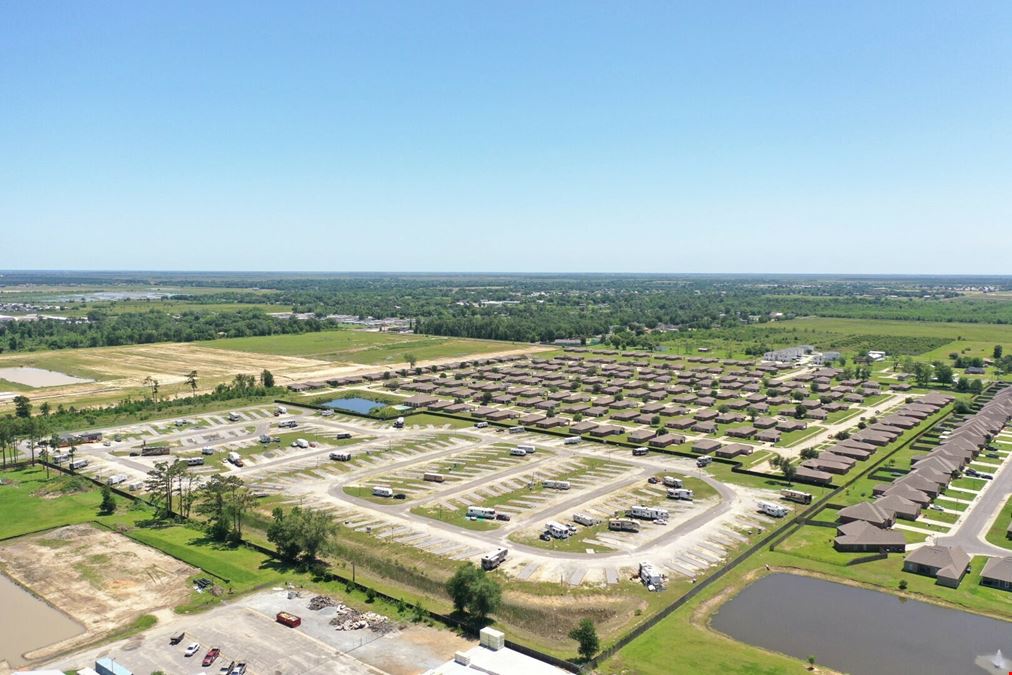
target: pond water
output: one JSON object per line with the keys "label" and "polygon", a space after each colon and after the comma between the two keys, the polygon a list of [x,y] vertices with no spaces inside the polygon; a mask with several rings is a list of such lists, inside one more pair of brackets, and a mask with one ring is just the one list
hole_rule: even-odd
{"label": "pond water", "polygon": [[0,575],[0,603],[2,622],[0,629],[0,662],[6,661],[12,666],[24,665],[25,661],[21,654],[71,638],[84,632],[84,628],[72,619],[26,591],[4,575]]}
{"label": "pond water", "polygon": [[77,377],[54,371],[39,368],[22,366],[15,367],[0,368],[0,379],[32,387],[47,387],[92,382],[93,380]]}
{"label": "pond water", "polygon": [[360,397],[351,397],[353,398],[336,399],[323,404],[324,407],[353,412],[361,414],[367,414],[376,409],[384,407],[386,404],[384,403]]}
{"label": "pond water", "polygon": [[[916,673],[920,675],[951,675],[1012,672],[1012,660],[995,670],[994,660],[999,648],[1007,660],[1012,653],[1012,623],[1006,622],[878,592],[802,576],[786,574],[771,574],[753,583],[718,610],[710,622],[715,629],[743,642],[805,659],[814,654],[818,663],[856,675],[888,673]],[[1006,591],[986,588],[986,592],[1001,593]]]}

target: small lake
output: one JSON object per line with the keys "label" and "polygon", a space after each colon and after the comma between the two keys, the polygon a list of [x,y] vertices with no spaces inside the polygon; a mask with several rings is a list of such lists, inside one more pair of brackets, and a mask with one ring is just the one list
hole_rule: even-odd
{"label": "small lake", "polygon": [[[792,574],[771,574],[756,581],[719,609],[710,622],[713,628],[743,642],[804,659],[813,654],[817,662],[839,671],[860,675],[888,673],[916,673],[920,675],[952,675],[1012,672],[1012,659],[998,671],[990,663],[999,648],[1006,659],[1012,657],[1012,623],[997,620],[914,600],[905,600],[889,594]],[[987,592],[1002,593],[1007,591],[986,588]]]}
{"label": "small lake", "polygon": [[12,666],[18,666],[26,663],[22,654],[74,637],[84,632],[84,628],[72,619],[26,591],[4,575],[0,574],[0,615],[3,619],[0,631],[0,662],[6,661]]}
{"label": "small lake", "polygon": [[361,414],[368,414],[374,410],[380,408],[385,407],[385,403],[380,402],[360,397],[353,397],[351,398],[337,399],[321,404],[325,407],[340,410],[348,411]]}

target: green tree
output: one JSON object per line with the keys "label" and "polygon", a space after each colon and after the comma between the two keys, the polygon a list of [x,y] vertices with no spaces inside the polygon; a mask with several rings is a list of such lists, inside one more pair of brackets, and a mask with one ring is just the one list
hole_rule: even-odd
{"label": "green tree", "polygon": [[403,357],[406,362],[408,363],[411,368],[415,367],[418,359],[416,355],[412,353],[406,353]]}
{"label": "green tree", "polygon": [[101,489],[101,501],[99,509],[100,514],[105,515],[109,515],[115,512],[117,507],[117,504],[112,491],[109,485],[103,485]]}
{"label": "green tree", "polygon": [[260,382],[262,386],[269,389],[275,387],[275,379],[272,373],[268,369],[264,369],[260,375]]}
{"label": "green tree", "polygon": [[933,369],[931,365],[924,362],[918,361],[913,363],[913,372],[915,380],[918,386],[925,387],[930,383],[933,373]]}
{"label": "green tree", "polygon": [[15,408],[15,416],[19,418],[27,418],[31,417],[32,405],[29,398],[23,395],[18,395],[13,400]]}
{"label": "green tree", "polygon": [[197,370],[192,370],[185,376],[186,383],[190,386],[191,390],[191,394],[195,394],[198,386],[197,374]]}
{"label": "green tree", "polygon": [[570,639],[575,640],[578,644],[578,652],[582,659],[588,661],[596,654],[599,649],[599,639],[593,622],[588,618],[584,618],[580,622],[569,634]]}
{"label": "green tree", "polygon": [[784,477],[789,483],[793,482],[797,472],[796,466],[788,461],[785,460],[780,463],[780,469]]}
{"label": "green tree", "polygon": [[498,582],[472,563],[467,563],[457,569],[453,576],[447,582],[446,589],[452,600],[456,611],[470,613],[475,619],[482,619],[495,612],[501,602],[501,588]]}
{"label": "green tree", "polygon": [[998,344],[993,347],[993,359],[996,360],[1001,359],[1003,355],[1003,345]]}

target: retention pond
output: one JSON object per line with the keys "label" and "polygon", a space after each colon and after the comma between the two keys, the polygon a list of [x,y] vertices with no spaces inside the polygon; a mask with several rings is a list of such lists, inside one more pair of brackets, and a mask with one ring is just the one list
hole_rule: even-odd
{"label": "retention pond", "polygon": [[859,675],[889,673],[916,673],[920,675],[952,675],[1012,672],[1012,661],[1004,661],[999,655],[1012,656],[1012,623],[883,593],[798,575],[772,574],[757,580],[720,608],[710,621],[713,628],[743,642],[804,659],[814,655],[817,662],[839,671]]}
{"label": "retention pond", "polygon": [[25,664],[23,654],[76,636],[84,632],[84,627],[72,619],[31,594],[0,573],[0,619],[0,663],[5,661],[14,667]]}

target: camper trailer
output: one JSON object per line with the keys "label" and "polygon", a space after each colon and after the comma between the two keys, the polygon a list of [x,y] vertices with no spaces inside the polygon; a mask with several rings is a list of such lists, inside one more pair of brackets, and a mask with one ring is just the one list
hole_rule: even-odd
{"label": "camper trailer", "polygon": [[591,527],[596,525],[601,521],[591,516],[583,513],[576,513],[573,517],[574,522],[584,526]]}
{"label": "camper trailer", "polygon": [[564,439],[564,445],[573,445],[578,444],[582,439],[578,436],[571,436],[573,437],[568,437]]}
{"label": "camper trailer", "polygon": [[441,473],[427,472],[423,476],[423,481],[436,482],[441,483],[445,481],[445,477]]}
{"label": "camper trailer", "polygon": [[87,467],[90,462],[86,459],[78,459],[73,461],[69,463],[69,468],[75,470]]}
{"label": "camper trailer", "polygon": [[186,466],[198,466],[204,464],[204,457],[191,457],[185,459]]}
{"label": "camper trailer", "polygon": [[670,499],[693,501],[694,494],[692,490],[683,488],[669,488],[667,491],[667,497]]}
{"label": "camper trailer", "polygon": [[116,474],[111,476],[106,480],[106,484],[110,486],[114,486],[124,482],[127,480],[127,476],[122,474]]}
{"label": "camper trailer", "polygon": [[781,497],[786,500],[802,504],[808,504],[812,503],[813,496],[811,493],[790,489],[785,489],[781,491]]}
{"label": "camper trailer", "polygon": [[610,531],[617,531],[640,532],[640,524],[635,521],[627,519],[611,519],[608,525]]}
{"label": "camper trailer", "polygon": [[214,454],[214,448],[209,446],[205,446],[207,447],[203,447],[201,451],[202,455],[209,456]]}
{"label": "camper trailer", "polygon": [[696,462],[697,466],[701,468],[710,465],[714,459],[709,455],[705,455],[697,458]]}
{"label": "camper trailer", "polygon": [[528,452],[518,447],[510,450],[510,454],[513,456],[526,456]]}
{"label": "camper trailer", "polygon": [[517,449],[523,450],[527,454],[535,454],[536,450],[535,446],[531,445],[517,445]]}
{"label": "camper trailer", "polygon": [[659,570],[651,563],[647,562],[641,562],[639,568],[639,577],[643,584],[650,590],[660,590],[663,586],[663,576]]}
{"label": "camper trailer", "polygon": [[632,456],[644,456],[648,454],[648,447],[637,447],[632,450]]}
{"label": "camper trailer", "polygon": [[233,451],[228,453],[227,460],[235,466],[239,467],[243,466],[243,462],[241,457],[238,452]]}
{"label": "camper trailer", "polygon": [[509,550],[505,548],[499,548],[482,556],[481,561],[481,566],[483,570],[488,571],[495,569],[505,561]]}
{"label": "camper trailer", "polygon": [[777,518],[782,518],[790,513],[790,509],[784,505],[762,501],[758,503],[759,510],[765,514]]}
{"label": "camper trailer", "polygon": [[305,439],[299,438],[294,441],[293,446],[303,449],[306,449],[310,447],[309,442]]}
{"label": "camper trailer", "polygon": [[237,412],[232,411],[228,413],[227,418],[229,422],[236,422],[241,420],[241,418]]}
{"label": "camper trailer", "polygon": [[543,480],[543,487],[547,489],[565,490],[569,490],[571,486],[569,481],[553,480]]}
{"label": "camper trailer", "polygon": [[682,480],[671,476],[663,476],[663,483],[666,487],[675,488],[680,488],[684,486]]}
{"label": "camper trailer", "polygon": [[380,497],[389,498],[393,497],[394,493],[391,487],[385,486],[374,486],[372,489],[372,495]]}
{"label": "camper trailer", "polygon": [[329,453],[329,459],[337,461],[350,461],[352,457],[351,453],[347,452],[335,452],[337,451]]}
{"label": "camper trailer", "polygon": [[631,508],[629,512],[629,516],[646,520],[654,520],[656,521],[667,520],[669,514],[666,509],[655,507],[649,507],[640,505],[636,505]]}
{"label": "camper trailer", "polygon": [[288,408],[282,405],[278,405],[275,411],[275,416],[278,416],[283,415],[288,413]]}

